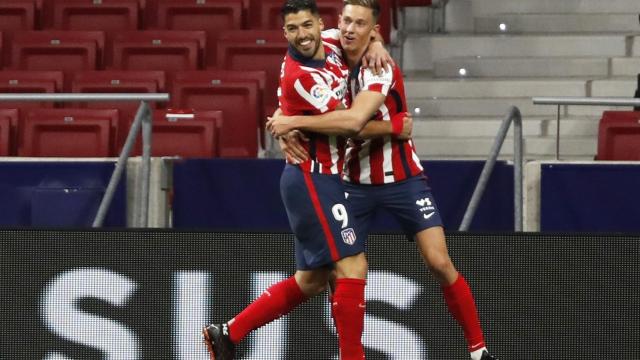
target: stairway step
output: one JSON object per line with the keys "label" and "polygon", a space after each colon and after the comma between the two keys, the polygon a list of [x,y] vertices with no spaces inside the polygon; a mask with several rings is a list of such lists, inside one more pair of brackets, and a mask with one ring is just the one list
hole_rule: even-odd
{"label": "stairway step", "polygon": [[431,78],[412,80],[408,78],[405,82],[405,91],[408,97],[415,98],[431,98],[435,97],[456,98],[489,98],[512,97],[557,96],[586,96],[587,81],[582,79],[526,79],[496,78],[478,79],[474,78],[460,79],[445,79]]}
{"label": "stairway step", "polygon": [[[403,69],[408,71],[433,69],[433,63],[444,59],[462,57],[494,57],[498,55],[502,57],[618,57],[627,56],[627,36],[621,34],[611,35],[467,35],[460,34],[450,35],[432,35],[421,33],[410,33],[404,44],[404,54]],[[631,42],[636,43],[640,40],[633,38]],[[640,49],[632,49],[636,52],[640,53]],[[640,48],[640,44],[635,47]]]}
{"label": "stairway step", "polygon": [[[579,14],[553,14],[541,13],[543,14],[529,13],[509,14],[503,13],[479,17],[474,18],[474,28],[477,33],[509,33],[509,34],[520,33],[593,33],[637,32],[640,27],[637,14],[627,12],[619,14],[603,13]],[[506,26],[506,30],[500,30],[499,24]]]}
{"label": "stairway step", "polygon": [[[458,139],[430,137],[415,138],[416,151],[422,159],[437,158],[465,158],[486,159],[495,141],[491,138],[472,138]],[[578,159],[593,159],[597,149],[597,138],[593,137],[560,138],[560,157]],[[524,139],[524,157],[537,159],[554,158],[556,153],[556,137],[531,137]],[[513,139],[505,139],[500,152],[500,158],[505,159],[512,158],[514,150]]]}
{"label": "stairway step", "polygon": [[[484,117],[432,117],[430,118],[414,118],[413,131],[414,136],[421,137],[449,137],[453,138],[468,137],[491,137],[495,138],[504,119],[497,117],[490,118]],[[566,117],[561,119],[560,136],[598,136],[598,118],[592,117]],[[523,130],[523,136],[527,137],[534,136],[556,136],[556,117],[524,117],[522,126]],[[513,137],[513,125],[511,123],[507,137]]]}
{"label": "stairway step", "polygon": [[[614,78],[592,81],[591,86],[591,95],[594,97],[633,97],[637,87],[637,77],[624,77],[622,78]],[[640,68],[637,69],[640,73]]]}
{"label": "stairway step", "polygon": [[438,60],[434,64],[434,74],[438,77],[460,77],[460,69],[465,69],[468,77],[578,77],[607,76],[609,69],[609,62],[607,58],[596,58],[592,57],[584,58],[569,57],[563,58],[537,57],[520,57],[516,58],[494,57],[464,57]]}
{"label": "stairway step", "polygon": [[640,72],[640,57],[616,57],[611,59],[611,76],[637,76]]}
{"label": "stairway step", "polygon": [[608,1],[596,0],[494,0],[477,0],[471,2],[474,16],[489,15],[499,12],[504,13],[610,13],[640,13],[640,3],[636,0],[610,0]]}

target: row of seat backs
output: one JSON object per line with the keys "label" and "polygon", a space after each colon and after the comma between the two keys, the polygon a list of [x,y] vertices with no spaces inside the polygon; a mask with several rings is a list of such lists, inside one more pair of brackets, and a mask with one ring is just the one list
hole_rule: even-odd
{"label": "row of seat backs", "polygon": [[[279,14],[283,1],[279,0],[3,0],[0,4],[0,18],[8,27],[26,30],[46,30],[50,29],[71,30],[102,30],[107,28],[135,30],[150,29],[171,29],[175,27],[193,27],[203,23],[207,27],[216,26],[220,29],[282,29],[282,21]],[[338,15],[342,8],[342,0],[316,0],[320,14],[326,25],[333,27],[337,25]],[[210,24],[213,20],[216,24]]]}
{"label": "row of seat backs", "polygon": [[[168,31],[119,33],[114,39],[113,46],[104,50],[104,34],[100,32],[29,32],[15,34],[11,65],[7,69],[18,70],[41,71],[58,70],[64,73],[63,91],[72,91],[71,79],[76,72],[81,71],[99,70],[103,68],[100,60],[103,52],[113,52],[112,60],[107,67],[111,69],[143,71],[165,71],[170,78],[179,71],[192,71],[204,69],[202,57],[205,39],[203,32],[178,32]],[[219,55],[216,68],[241,71],[264,71],[266,77],[262,87],[264,91],[264,106],[267,113],[271,113],[277,106],[277,90],[280,72],[280,66],[287,48],[287,43],[281,31],[229,31],[222,34],[218,40]]]}
{"label": "row of seat backs", "polygon": [[[154,93],[171,92],[171,100],[169,104],[157,103],[153,105],[156,109],[170,108],[194,110],[197,114],[202,111],[221,110],[225,115],[225,121],[220,130],[220,157],[256,157],[264,136],[263,129],[266,115],[263,104],[263,95],[265,91],[266,76],[264,71],[233,71],[213,69],[206,71],[192,71],[176,73],[171,82],[167,82],[163,72],[153,71],[98,71],[80,72],[74,75],[70,82],[72,91],[78,93]],[[0,71],[0,93],[55,93],[61,90],[64,76],[63,72],[22,71]],[[55,106],[90,108],[114,108],[120,110],[119,129],[129,129],[139,104],[132,102],[92,102],[55,104],[51,102],[0,102],[0,108],[19,108],[23,111],[34,108],[51,108]],[[126,130],[117,132],[114,139],[114,147],[121,148],[126,139]]]}
{"label": "row of seat backs", "polygon": [[[0,4],[0,31],[10,34],[16,31],[41,30],[65,30],[104,31],[110,39],[112,33],[124,31],[156,30],[204,31],[209,39],[208,53],[210,54],[209,66],[217,58],[215,43],[220,33],[229,30],[280,30],[283,24],[279,13],[283,0],[107,0],[3,0]],[[432,6],[432,0],[380,0],[381,12],[379,19],[382,35],[387,43],[391,41],[390,36],[392,28],[397,26],[397,9],[401,7],[420,6]],[[336,28],[343,5],[342,0],[317,0],[319,11],[326,28]]]}
{"label": "row of seat backs", "polygon": [[[117,156],[121,150],[113,146],[114,133],[129,130],[119,128],[119,111],[115,109],[49,109],[29,109],[21,119],[19,109],[0,109],[0,156],[51,157],[102,157]],[[220,127],[223,121],[221,111],[206,111],[195,113],[191,119],[180,119],[173,117],[171,112],[156,109],[153,116],[152,130],[153,134],[152,156],[175,156],[209,158],[219,156],[220,149],[218,139]],[[139,137],[132,153],[137,156],[142,152]]]}
{"label": "row of seat backs", "polygon": [[596,160],[619,160],[640,161],[640,111],[605,111],[599,123],[598,146]]}

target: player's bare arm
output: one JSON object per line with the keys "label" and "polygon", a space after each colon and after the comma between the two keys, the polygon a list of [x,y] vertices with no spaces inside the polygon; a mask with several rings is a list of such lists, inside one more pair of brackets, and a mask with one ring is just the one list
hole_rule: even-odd
{"label": "player's bare arm", "polygon": [[367,91],[362,91],[355,99],[350,109],[330,112],[321,115],[307,116],[276,116],[268,119],[267,128],[274,136],[279,136],[293,130],[299,130],[316,132],[329,135],[355,136],[364,128],[370,118],[376,113],[378,109],[384,102],[385,96],[379,92]]}
{"label": "player's bare arm", "polygon": [[395,114],[391,121],[368,121],[366,126],[354,137],[360,139],[367,139],[390,135],[402,140],[406,140],[410,139],[412,135],[413,121],[411,114],[405,113]]}

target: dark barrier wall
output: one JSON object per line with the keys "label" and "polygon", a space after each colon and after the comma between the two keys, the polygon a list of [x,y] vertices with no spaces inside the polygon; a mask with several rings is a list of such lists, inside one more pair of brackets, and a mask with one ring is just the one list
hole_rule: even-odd
{"label": "dark barrier wall", "polygon": [[[162,359],[207,360],[198,330],[204,323],[229,319],[269,284],[292,274],[292,235],[153,231],[108,232],[104,231],[0,231],[0,359]],[[503,359],[640,359],[640,237],[613,235],[557,235],[515,234],[493,235],[449,234],[449,246],[454,260],[473,288],[490,349]],[[368,359],[468,359],[461,331],[447,313],[438,285],[426,274],[413,244],[398,235],[371,236],[369,243],[370,272],[366,296],[368,300],[364,341]],[[336,359],[337,344],[328,313],[327,297],[321,296],[309,302],[277,322],[260,329],[244,343],[239,359]]]}
{"label": "dark barrier wall", "polygon": [[[76,227],[90,227],[95,217],[101,200],[115,167],[115,162],[62,162],[58,161],[20,162],[0,162],[0,226]],[[126,193],[123,179],[118,186],[104,224],[108,226],[126,227]]]}
{"label": "dark barrier wall", "polygon": [[[237,160],[214,159],[210,160],[187,160],[176,163],[174,169],[174,182],[173,227],[191,229],[196,228],[217,229],[289,231],[289,224],[280,197],[279,180],[284,164],[284,160]],[[446,227],[453,230],[458,228],[477,182],[484,163],[480,161],[429,161],[423,163],[431,187]],[[503,162],[497,162],[471,227],[474,231],[510,231],[514,230],[513,199],[513,167]],[[386,212],[380,212],[376,220],[374,231],[398,230],[398,224]]]}
{"label": "dark barrier wall", "polygon": [[640,166],[636,164],[618,164],[542,164],[541,171],[541,189],[540,230],[545,231],[567,231],[640,232]]}

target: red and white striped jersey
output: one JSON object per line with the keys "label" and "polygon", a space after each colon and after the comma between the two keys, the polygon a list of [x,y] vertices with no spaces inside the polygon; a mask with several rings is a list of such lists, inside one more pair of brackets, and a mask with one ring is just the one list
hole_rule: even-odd
{"label": "red and white striped jersey", "polygon": [[[334,33],[323,32],[323,43],[325,54],[325,60],[314,60],[303,57],[291,45],[283,62],[278,93],[280,107],[285,115],[317,115],[332,111],[342,105],[348,108],[347,90],[348,68],[342,57],[337,36],[325,37]],[[346,138],[339,136],[332,136],[309,132],[304,132],[310,141],[303,143],[309,155],[309,159],[300,165],[304,171],[326,174],[341,174],[344,166],[344,153],[346,145]]]}
{"label": "red and white striped jersey", "polygon": [[[419,174],[423,171],[412,140],[399,140],[392,136],[386,136],[364,140],[349,139],[346,153],[346,166],[344,176],[344,180],[352,183],[377,185],[398,182]],[[386,96],[384,103],[379,109],[371,121],[390,121],[393,115],[407,110],[402,73],[398,67],[389,65],[381,75],[376,76],[369,69],[361,68],[351,74],[350,83],[350,95],[354,97],[361,91],[373,91],[378,92]]]}

